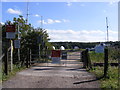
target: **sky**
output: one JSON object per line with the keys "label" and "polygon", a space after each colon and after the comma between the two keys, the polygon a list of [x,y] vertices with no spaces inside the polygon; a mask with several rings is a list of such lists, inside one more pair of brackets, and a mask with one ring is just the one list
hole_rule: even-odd
{"label": "sky", "polygon": [[[118,39],[118,3],[116,2],[30,2],[28,3],[29,9],[29,14],[28,22],[32,24],[33,27],[38,28],[36,27],[41,27],[47,30],[48,33],[51,40],[49,41],[54,42],[52,41],[57,42],[62,41],[62,42],[66,41],[79,42],[100,42],[108,40],[106,38],[107,33],[106,28],[106,17],[108,18],[109,34],[109,41],[117,41]],[[7,21],[5,20],[10,20],[12,21],[14,17],[18,17],[19,15],[23,15],[23,16],[26,20],[27,8],[27,2],[2,2],[2,21],[0,18],[0,22],[4,24]],[[42,22],[43,24],[41,26],[41,16],[42,18]]]}

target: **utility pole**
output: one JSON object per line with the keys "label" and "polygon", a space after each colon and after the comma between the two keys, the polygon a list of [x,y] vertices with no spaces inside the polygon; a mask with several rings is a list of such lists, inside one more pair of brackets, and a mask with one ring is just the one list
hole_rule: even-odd
{"label": "utility pole", "polygon": [[[41,29],[43,29],[43,16],[41,16]],[[40,52],[41,44],[39,44],[39,60],[41,57],[40,58],[41,53]],[[42,41],[40,40],[42,39],[40,35],[39,37],[40,41]],[[39,42],[39,43],[40,43],[40,42]]]}
{"label": "utility pole", "polygon": [[107,33],[107,43],[109,41],[109,37],[108,30],[108,18],[106,16],[106,21]]}
{"label": "utility pole", "polygon": [[43,16],[41,16],[41,30],[43,27]]}
{"label": "utility pole", "polygon": [[28,20],[29,12],[29,2],[27,2],[27,13],[26,16],[27,14],[26,20],[27,25],[28,24]]}

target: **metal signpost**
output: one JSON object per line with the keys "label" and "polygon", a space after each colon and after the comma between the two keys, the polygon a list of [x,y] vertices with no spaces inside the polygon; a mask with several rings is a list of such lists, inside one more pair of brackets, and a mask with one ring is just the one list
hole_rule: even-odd
{"label": "metal signpost", "polygon": [[18,24],[18,40],[16,40],[16,48],[18,48],[18,59],[20,62],[20,41],[19,28],[19,22]]}
{"label": "metal signpost", "polygon": [[10,39],[11,47],[11,72],[13,69],[13,40],[11,40],[15,38],[15,29],[16,31],[15,25],[6,25],[6,38],[9,39]]}

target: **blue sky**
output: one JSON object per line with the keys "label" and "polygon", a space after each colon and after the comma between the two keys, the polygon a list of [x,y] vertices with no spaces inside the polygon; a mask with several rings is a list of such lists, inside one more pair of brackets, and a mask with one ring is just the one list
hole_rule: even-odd
{"label": "blue sky", "polygon": [[[35,27],[41,27],[41,15],[43,18],[43,28],[47,29],[48,32],[51,39],[51,41],[73,41],[88,42],[101,41],[105,41],[106,39],[106,25],[105,20],[106,16],[108,17],[109,27],[109,37],[110,41],[116,41],[118,38],[118,34],[117,36],[118,30],[118,3],[116,2],[113,3],[109,2],[29,2],[29,14],[30,12],[29,19],[29,23],[30,23]],[[27,4],[26,2],[3,2],[2,5],[2,21],[0,21],[0,22],[4,23],[7,20],[12,20],[14,16],[15,17],[18,17],[19,13],[20,14],[24,16],[24,18],[26,18]]]}

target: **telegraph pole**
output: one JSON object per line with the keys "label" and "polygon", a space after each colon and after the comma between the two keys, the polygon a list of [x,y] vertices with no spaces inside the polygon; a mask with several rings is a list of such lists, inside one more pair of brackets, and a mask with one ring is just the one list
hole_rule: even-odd
{"label": "telegraph pole", "polygon": [[107,43],[109,41],[109,37],[108,30],[108,18],[106,16],[106,21],[107,33]]}
{"label": "telegraph pole", "polygon": [[43,16],[41,16],[41,30],[43,27]]}
{"label": "telegraph pole", "polygon": [[27,25],[28,24],[28,20],[29,12],[29,2],[27,2],[27,13],[26,16],[27,14],[26,20]]}

